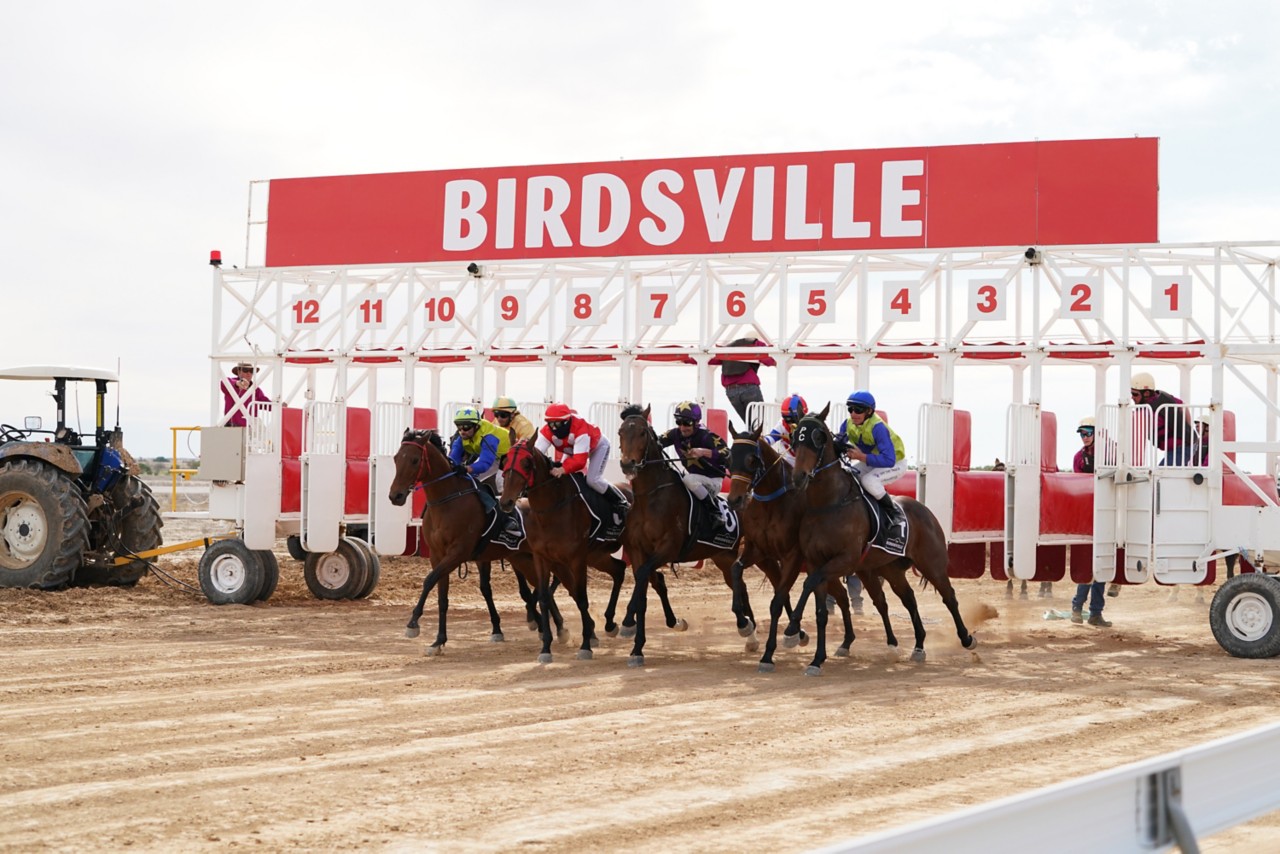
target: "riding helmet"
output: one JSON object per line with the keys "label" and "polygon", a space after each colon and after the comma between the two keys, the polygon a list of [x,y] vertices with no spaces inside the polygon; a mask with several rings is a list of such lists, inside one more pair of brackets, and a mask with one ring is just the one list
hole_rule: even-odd
{"label": "riding helmet", "polygon": [[518,404],[513,398],[506,396],[499,396],[494,401],[491,408],[494,412],[506,412],[515,413],[518,409]]}
{"label": "riding helmet", "polygon": [[478,425],[482,416],[478,409],[473,406],[465,406],[455,411],[454,420],[455,425],[468,424],[473,424]]}
{"label": "riding helmet", "polygon": [[674,418],[691,420],[696,425],[701,422],[702,411],[700,406],[696,403],[689,401],[684,401],[677,404],[674,411]]}
{"label": "riding helmet", "polygon": [[552,403],[546,409],[544,415],[544,420],[549,422],[567,420],[571,419],[576,413],[568,405],[561,403]]}
{"label": "riding helmet", "polygon": [[1144,371],[1132,375],[1130,385],[1131,390],[1155,390],[1156,386],[1152,374]]}
{"label": "riding helmet", "polygon": [[869,391],[863,390],[859,390],[850,394],[847,399],[847,404],[859,404],[869,408],[873,412],[876,408],[876,402],[874,397]]}
{"label": "riding helmet", "polygon": [[794,422],[798,422],[808,411],[807,405],[804,399],[798,394],[793,394],[784,400],[782,407],[782,416],[784,421]]}

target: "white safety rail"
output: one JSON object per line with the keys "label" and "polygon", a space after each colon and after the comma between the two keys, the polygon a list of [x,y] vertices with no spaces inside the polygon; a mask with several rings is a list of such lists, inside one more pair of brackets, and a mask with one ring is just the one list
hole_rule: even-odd
{"label": "white safety rail", "polygon": [[604,478],[613,484],[622,481],[624,477],[621,468],[618,444],[618,433],[621,422],[621,414],[627,404],[619,402],[595,402],[588,407],[587,420],[601,430],[603,438],[608,440],[610,447],[609,456],[604,469]]}
{"label": "white safety rail", "polygon": [[409,405],[402,403],[378,403],[373,410],[371,440],[369,514],[369,542],[375,552],[385,555],[398,555],[403,553],[406,544],[408,528],[412,520],[412,501],[407,501],[399,508],[389,501],[390,489],[395,476],[394,458],[403,440],[405,426],[411,422],[412,414]]}
{"label": "white safety rail", "polygon": [[781,404],[768,401],[760,401],[747,404],[747,415],[748,429],[759,427],[766,436],[781,419]]}
{"label": "white safety rail", "polygon": [[535,402],[523,402],[519,404],[519,412],[523,414],[536,428],[541,426],[544,422],[544,416],[548,403],[541,401]]}
{"label": "white safety rail", "polygon": [[1005,517],[1004,551],[1007,573],[1013,578],[1032,579],[1036,570],[1036,547],[1039,541],[1041,507],[1042,415],[1039,405],[1011,404],[1007,411],[1006,426]]}
{"label": "white safety rail", "polygon": [[276,405],[258,402],[253,404],[251,413],[246,422],[244,473],[245,482],[256,485],[253,490],[237,487],[231,492],[237,504],[237,517],[243,519],[243,539],[250,549],[272,549],[277,537],[276,525],[282,489],[281,456],[281,428]]}
{"label": "white safety rail", "polygon": [[954,470],[954,407],[949,404],[921,404],[919,412],[919,468],[917,474],[917,498],[933,512],[949,542],[963,541],[955,535],[953,506],[955,485]]}
{"label": "white safety rail", "polygon": [[854,839],[822,850],[823,854],[940,851],[950,854],[986,854],[1054,850],[1124,852],[1161,852],[1178,845],[1183,851],[1196,850],[1196,840],[1230,828],[1280,808],[1280,725],[1274,724],[1237,735],[915,824]]}

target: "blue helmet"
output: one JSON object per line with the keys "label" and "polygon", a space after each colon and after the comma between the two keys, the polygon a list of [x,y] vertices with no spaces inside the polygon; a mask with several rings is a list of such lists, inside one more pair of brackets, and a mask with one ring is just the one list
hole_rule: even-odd
{"label": "blue helmet", "polygon": [[782,402],[782,417],[784,421],[793,422],[798,422],[808,411],[807,405],[804,399],[797,394],[792,394]]}
{"label": "blue helmet", "polygon": [[866,408],[871,411],[876,410],[876,402],[874,397],[869,391],[863,390],[859,390],[850,394],[847,399],[847,405],[851,407],[855,405],[859,405]]}
{"label": "blue helmet", "polygon": [[692,421],[696,425],[701,421],[702,413],[701,407],[696,403],[689,401],[684,401],[676,405],[674,412],[674,418],[679,419],[686,419]]}

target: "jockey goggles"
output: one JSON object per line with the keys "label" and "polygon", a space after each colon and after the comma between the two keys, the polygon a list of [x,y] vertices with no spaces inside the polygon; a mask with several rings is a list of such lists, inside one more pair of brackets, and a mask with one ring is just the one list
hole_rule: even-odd
{"label": "jockey goggles", "polygon": [[861,414],[869,414],[872,412],[872,408],[864,404],[858,403],[852,403],[847,405],[847,409],[850,413]]}
{"label": "jockey goggles", "polygon": [[680,427],[689,426],[694,426],[698,423],[690,419],[682,418],[675,419],[675,424]]}
{"label": "jockey goggles", "polygon": [[1086,426],[1078,428],[1077,432],[1081,435],[1093,436],[1095,433],[1095,428],[1093,427]]}

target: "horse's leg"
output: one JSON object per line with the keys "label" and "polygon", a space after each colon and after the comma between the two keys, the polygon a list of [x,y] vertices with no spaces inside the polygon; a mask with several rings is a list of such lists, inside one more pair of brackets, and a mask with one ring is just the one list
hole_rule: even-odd
{"label": "horse's leg", "polygon": [[540,616],[538,610],[536,592],[528,583],[523,572],[517,571],[516,574],[520,596],[525,605],[527,625],[530,631],[538,631],[540,627]]}
{"label": "horse's leg", "polygon": [[777,632],[784,608],[791,615],[789,601],[790,591],[799,573],[800,560],[792,558],[779,567],[776,561],[769,560],[777,569],[777,581],[770,602],[770,625],[764,653],[758,666],[758,672],[772,672],[774,668],[773,656],[777,647]]}
{"label": "horse's leg", "polygon": [[883,579],[879,574],[868,572],[859,572],[859,577],[863,582],[864,590],[871,599],[874,606],[881,617],[885,632],[887,646],[894,649],[898,648],[898,642],[892,628],[889,618],[887,601],[883,588]]}
{"label": "horse's leg", "polygon": [[911,654],[911,661],[923,662],[926,658],[924,644],[926,633],[919,611],[915,594],[906,578],[905,573],[901,568],[894,567],[886,572],[888,582],[893,590],[908,610],[915,635],[915,646]]}
{"label": "horse's leg", "polygon": [[576,657],[581,660],[588,660],[593,657],[592,646],[598,646],[599,642],[595,632],[595,623],[589,612],[587,576],[587,565],[584,558],[575,570],[571,591],[573,598],[579,609],[582,620],[582,641]]}
{"label": "horse's leg", "polygon": [[804,672],[806,676],[820,676],[827,657],[826,650],[826,626],[828,618],[825,593],[818,595],[818,591],[825,591],[829,578],[841,578],[840,569],[842,558],[838,557],[820,567],[811,569],[809,577],[805,581],[801,596],[801,604],[810,595],[814,595],[816,644],[814,657]]}
{"label": "horse's leg", "polygon": [[604,613],[605,623],[604,630],[608,636],[613,637],[618,634],[618,626],[615,620],[616,610],[621,588],[626,572],[626,562],[607,554],[595,568],[607,574],[611,580],[611,587],[608,602]]}
{"label": "horse's leg", "polygon": [[682,618],[677,618],[669,599],[668,587],[666,582],[665,575],[660,569],[654,569],[650,581],[652,588],[657,595],[663,612],[665,625],[670,629],[677,632],[688,631],[688,622]]}
{"label": "horse's leg", "polygon": [[741,583],[740,574],[735,585],[733,568],[737,561],[737,554],[720,552],[713,555],[712,560],[721,571],[726,585],[730,588],[734,602],[734,612],[737,619],[738,635],[748,638],[745,648],[747,652],[755,652],[759,647],[759,641],[755,638],[756,624],[751,609],[747,592]]}
{"label": "horse's leg", "polygon": [[646,640],[645,625],[645,615],[647,608],[647,590],[652,572],[658,564],[659,557],[651,556],[635,567],[633,575],[635,586],[628,609],[628,616],[634,616],[635,624],[635,638],[632,650],[628,659],[628,667],[639,667],[644,665],[643,648]]}
{"label": "horse's leg", "polygon": [[491,562],[486,561],[478,563],[479,577],[479,586],[488,610],[492,628],[490,642],[501,642],[505,640],[500,623],[500,617],[494,602],[491,580]]}
{"label": "horse's leg", "polygon": [[438,630],[435,642],[425,651],[427,655],[435,655],[443,652],[447,639],[447,616],[449,597],[450,573],[443,576],[440,580],[437,596],[438,602]]}
{"label": "horse's leg", "polygon": [[851,645],[854,640],[854,632],[851,618],[849,597],[842,578],[833,578],[828,580],[827,593],[834,598],[841,612],[845,634],[843,642],[835,651],[836,657],[848,657]]}
{"label": "horse's leg", "polygon": [[540,637],[542,644],[537,661],[543,664],[551,663],[553,659],[551,648],[553,637],[551,629],[552,622],[551,611],[553,600],[552,580],[546,562],[539,556],[535,554],[535,577],[537,581],[537,589],[540,608]]}
{"label": "horse's leg", "polygon": [[425,608],[425,602],[431,590],[439,583],[441,579],[447,577],[460,562],[446,557],[437,562],[433,562],[431,571],[424,578],[421,594],[411,614],[411,618],[407,624],[405,635],[409,638],[415,638],[419,636],[420,630],[419,622]]}

